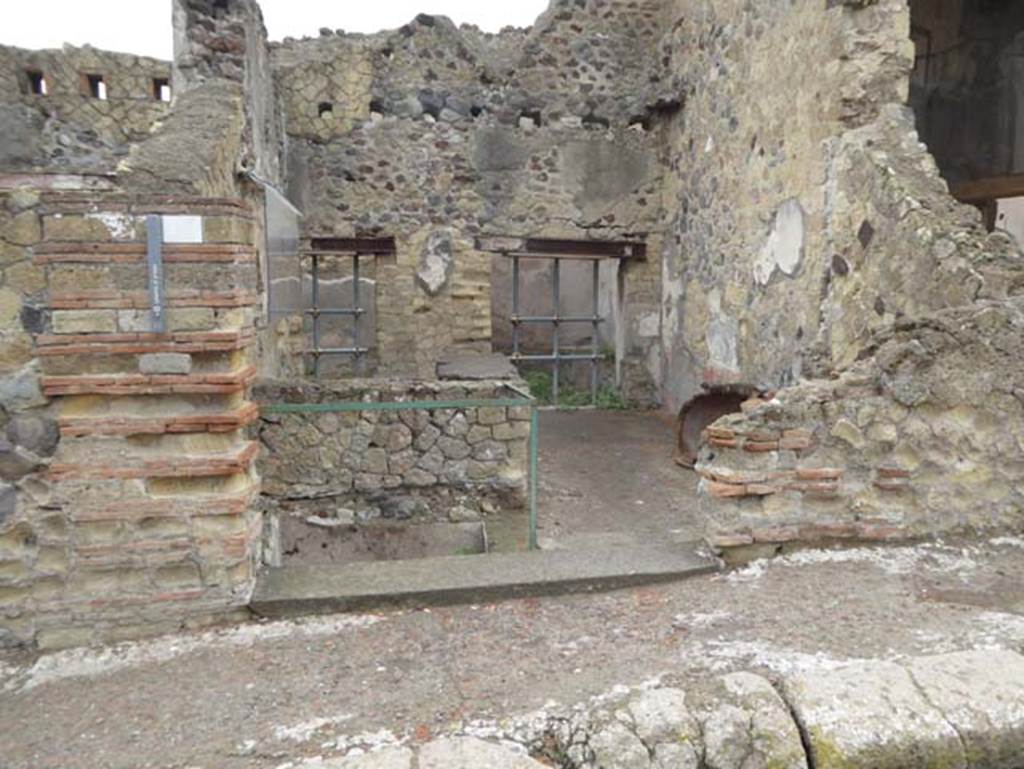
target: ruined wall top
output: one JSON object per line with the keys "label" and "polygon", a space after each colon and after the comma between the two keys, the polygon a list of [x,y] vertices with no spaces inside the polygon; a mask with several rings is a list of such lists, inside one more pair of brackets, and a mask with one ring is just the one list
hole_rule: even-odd
{"label": "ruined wall top", "polygon": [[664,75],[659,46],[666,6],[662,0],[555,0],[531,29],[508,28],[497,34],[487,34],[470,25],[458,27],[445,17],[421,15],[400,29],[365,35],[322,30],[320,38],[272,44],[272,56],[287,115],[289,134],[328,139],[349,131],[353,120],[367,119],[375,114],[439,120],[454,123],[479,120],[514,126],[524,117],[536,125],[565,123],[604,127],[643,123],[651,109],[672,89]]}
{"label": "ruined wall top", "polygon": [[152,58],[104,51],[87,46],[35,51],[0,45],[0,168],[20,171],[54,169],[65,171],[110,172],[132,143],[147,135],[155,123],[167,113],[170,96],[170,63]]}

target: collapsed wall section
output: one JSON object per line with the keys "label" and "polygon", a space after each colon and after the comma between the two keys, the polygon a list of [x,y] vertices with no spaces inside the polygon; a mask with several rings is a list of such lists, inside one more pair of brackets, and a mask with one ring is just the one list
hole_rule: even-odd
{"label": "collapsed wall section", "polygon": [[[1012,436],[1022,429],[1016,344],[1022,269],[1019,247],[1004,233],[986,233],[979,212],[953,201],[932,157],[919,141],[906,102],[914,59],[906,1],[797,4],[760,9],[720,3],[693,18],[718,75],[697,84],[679,128],[684,158],[695,166],[684,178],[677,244],[683,257],[677,279],[666,281],[666,363],[675,398],[722,379],[756,384],[777,394],[707,428],[697,465],[712,539],[722,547],[828,539],[887,538],[1020,526],[1020,447]],[[776,72],[767,54],[788,51],[778,59],[796,72]]]}

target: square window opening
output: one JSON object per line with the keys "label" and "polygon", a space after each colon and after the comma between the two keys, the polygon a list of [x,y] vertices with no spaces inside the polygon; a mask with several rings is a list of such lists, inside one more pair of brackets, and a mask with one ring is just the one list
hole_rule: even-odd
{"label": "square window opening", "polygon": [[101,100],[107,100],[107,85],[102,75],[94,74],[87,74],[85,77],[88,95],[93,98]]}
{"label": "square window opening", "polygon": [[27,70],[26,75],[28,83],[29,93],[43,96],[48,95],[48,85],[44,73],[37,70]]}
{"label": "square window opening", "polygon": [[171,87],[168,78],[155,78],[153,81],[153,96],[156,101],[167,103],[171,102]]}

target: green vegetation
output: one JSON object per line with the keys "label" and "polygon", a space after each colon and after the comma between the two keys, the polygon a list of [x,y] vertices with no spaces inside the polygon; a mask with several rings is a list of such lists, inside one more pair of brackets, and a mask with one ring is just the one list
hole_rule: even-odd
{"label": "green vegetation", "polygon": [[[559,390],[558,406],[566,408],[580,407],[594,405],[599,409],[608,410],[624,410],[629,408],[629,404],[615,388],[607,385],[602,386],[598,389],[596,402],[592,402],[590,389],[578,389],[561,381]],[[540,405],[554,405],[552,401],[552,374],[547,371],[536,371],[524,372],[524,378],[528,384],[531,392]]]}

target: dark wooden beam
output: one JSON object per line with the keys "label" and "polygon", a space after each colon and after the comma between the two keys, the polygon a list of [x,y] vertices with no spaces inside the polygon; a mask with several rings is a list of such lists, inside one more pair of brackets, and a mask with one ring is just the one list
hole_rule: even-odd
{"label": "dark wooden beam", "polygon": [[326,253],[343,253],[385,255],[392,255],[396,253],[395,237],[364,238],[360,237],[348,238],[324,237],[309,238],[309,252]]}

